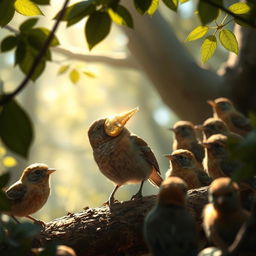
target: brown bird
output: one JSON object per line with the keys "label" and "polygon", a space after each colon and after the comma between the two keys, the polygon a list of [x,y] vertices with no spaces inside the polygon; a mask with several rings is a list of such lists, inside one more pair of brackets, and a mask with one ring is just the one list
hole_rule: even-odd
{"label": "brown bird", "polygon": [[203,226],[206,234],[209,240],[217,247],[224,251],[231,245],[235,238],[238,232],[241,227],[248,219],[250,215],[247,211],[242,208],[240,199],[239,190],[238,184],[234,182],[228,177],[223,177],[217,179],[213,181],[209,188],[209,204],[206,205],[203,212]]}
{"label": "brown bird", "polygon": [[214,117],[218,118],[225,122],[230,130],[231,131],[240,135],[244,136],[249,132],[252,130],[252,126],[248,118],[247,118],[241,113],[237,110],[235,108],[233,104],[229,99],[225,98],[218,98],[213,101],[208,101],[208,103],[212,106]]}
{"label": "brown bird", "polygon": [[26,217],[40,224],[45,224],[41,221],[37,220],[29,215],[36,212],[41,209],[46,202],[50,193],[49,178],[50,174],[51,174],[57,170],[49,168],[46,164],[39,163],[35,163],[28,166],[23,172],[19,180],[12,185],[5,191],[6,195],[9,200],[11,210],[5,213],[10,215],[18,222],[15,216],[20,217]]}
{"label": "brown bird", "polygon": [[232,175],[238,167],[239,166],[237,162],[228,160],[229,156],[229,152],[227,148],[227,145],[228,137],[224,135],[220,134],[217,134],[210,136],[203,144],[206,149],[205,159],[203,160],[204,168],[208,174],[212,179],[215,179],[221,177],[227,176],[231,177]]}
{"label": "brown bird", "polygon": [[203,160],[204,156],[204,149],[202,145],[199,142],[197,138],[195,129],[194,125],[191,122],[187,121],[179,121],[174,124],[173,128],[169,128],[174,132],[173,144],[172,147],[172,151],[174,151],[178,149],[185,149],[190,150],[194,154],[197,161],[201,164]]}
{"label": "brown bird", "polygon": [[142,197],[142,190],[143,184],[147,179],[156,186],[160,186],[162,181],[158,164],[156,159],[153,153],[145,141],[135,135],[130,133],[128,129],[125,128],[125,125],[130,118],[138,111],[138,107],[129,111],[116,115],[115,115],[95,121],[90,127],[88,133],[89,140],[93,150],[94,158],[101,172],[116,185],[108,200],[109,207],[114,203],[114,195],[117,189],[124,184],[131,183],[141,183],[138,193],[131,198],[134,199]]}
{"label": "brown bird", "polygon": [[202,125],[198,125],[194,127],[197,127],[195,128],[202,131],[203,133],[203,140],[205,141],[212,135],[217,134],[221,134],[226,135],[230,132],[226,124],[222,120],[218,118],[213,117],[211,118],[206,119]]}
{"label": "brown bird", "polygon": [[188,187],[184,181],[178,177],[169,177],[161,184],[160,190],[155,207],[149,212],[144,221],[144,237],[150,251],[155,256],[192,256],[197,255],[197,232],[195,222],[191,215],[187,211],[185,208],[186,202],[186,196]]}
{"label": "brown bird", "polygon": [[211,180],[204,170],[198,168],[196,160],[193,153],[188,150],[182,149],[178,149],[180,150],[176,150],[171,154],[165,155],[170,161],[170,168],[166,173],[166,177],[175,176],[182,178],[187,184],[188,185],[188,189],[198,188],[200,187],[209,185],[211,182]]}

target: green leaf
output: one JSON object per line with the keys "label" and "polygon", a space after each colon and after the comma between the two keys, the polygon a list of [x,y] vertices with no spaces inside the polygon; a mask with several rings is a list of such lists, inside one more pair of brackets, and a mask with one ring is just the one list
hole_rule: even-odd
{"label": "green leaf", "polygon": [[245,3],[240,2],[238,3],[233,4],[227,8],[229,9],[229,10],[235,14],[244,14],[249,12],[250,11],[250,7],[249,5]]}
{"label": "green leaf", "polygon": [[36,4],[29,0],[15,0],[14,7],[17,12],[25,16],[34,16],[41,15],[43,14],[39,7]]}
{"label": "green leaf", "polygon": [[188,2],[190,0],[180,0],[181,5],[182,4]]}
{"label": "green leaf", "polygon": [[[207,24],[213,21],[214,20],[216,20],[220,12],[219,8],[217,8],[209,4],[203,0],[200,0],[198,6],[198,12],[200,20],[203,25]],[[223,5],[222,2],[222,0],[213,0],[215,3],[221,6]]]}
{"label": "green leaf", "polygon": [[58,75],[64,74],[69,68],[69,65],[64,65],[60,67],[58,71]]}
{"label": "green leaf", "polygon": [[83,74],[91,78],[96,78],[96,75],[93,73],[89,71],[83,71]]}
{"label": "green leaf", "polygon": [[208,32],[209,28],[208,26],[199,26],[197,27],[191,31],[189,35],[187,37],[185,41],[191,41],[196,40],[203,37],[207,32]]}
{"label": "green leaf", "polygon": [[7,185],[10,179],[10,173],[8,172],[6,172],[0,175],[0,189],[1,189]]}
{"label": "green leaf", "polygon": [[6,147],[7,147],[14,152],[26,158],[28,157],[29,149],[33,140],[33,129],[32,124],[28,115],[22,108],[15,100],[11,100],[10,102],[3,106],[2,110],[0,114],[0,124],[1,122],[0,131],[0,136],[2,140]]}
{"label": "green leaf", "polygon": [[21,63],[22,60],[24,59],[26,51],[26,46],[25,39],[21,37],[18,42],[18,45],[15,51],[15,65]]}
{"label": "green leaf", "polygon": [[80,77],[80,76],[79,72],[75,69],[73,69],[69,74],[70,80],[71,80],[73,84],[75,84],[79,81]]}
{"label": "green leaf", "polygon": [[1,52],[4,52],[9,51],[16,47],[17,45],[17,40],[16,36],[7,36],[6,39],[5,37],[1,43]]}
{"label": "green leaf", "polygon": [[147,9],[147,13],[150,15],[153,15],[157,9],[159,4],[159,0],[153,0],[148,10]]}
{"label": "green leaf", "polygon": [[8,199],[6,195],[3,191],[0,191],[0,212],[2,211],[6,211],[10,210],[10,204]]}
{"label": "green leaf", "polygon": [[40,5],[49,5],[50,4],[50,0],[30,0],[33,2]]}
{"label": "green leaf", "polygon": [[15,11],[14,6],[14,0],[0,0],[0,26],[3,27],[9,23],[12,19],[14,15]]}
{"label": "green leaf", "polygon": [[131,16],[128,10],[124,7],[120,5],[118,5],[116,9],[109,8],[108,11],[109,15],[114,22],[120,25],[124,25],[127,26],[131,28],[133,28],[133,21]]}
{"label": "green leaf", "polygon": [[[26,49],[24,58],[22,60],[19,64],[19,66],[22,72],[27,75],[31,68],[37,55],[38,55],[38,51],[28,45],[26,45]],[[45,68],[46,64],[46,59],[50,59],[49,52],[48,51],[48,55],[47,55],[38,63],[36,68],[31,78],[34,81],[41,75]]]}
{"label": "green leaf", "polygon": [[19,28],[21,32],[22,31],[26,31],[30,29],[38,22],[38,18],[33,18],[29,19],[22,23]]}
{"label": "green leaf", "polygon": [[139,13],[143,15],[144,14],[148,11],[152,4],[153,0],[134,0],[134,5],[136,9]]}
{"label": "green leaf", "polygon": [[211,36],[206,37],[202,44],[201,49],[201,58],[203,63],[207,62],[213,55],[214,54],[217,47],[217,41],[215,36],[213,35],[209,35]]}
{"label": "green leaf", "polygon": [[94,13],[90,15],[86,23],[85,30],[86,39],[88,44],[89,50],[90,50],[96,45],[100,42],[109,34],[111,26],[111,20],[108,14],[109,13],[101,12],[94,12]]}
{"label": "green leaf", "polygon": [[219,35],[219,39],[224,48],[225,48],[230,51],[236,53],[234,54],[238,54],[238,43],[236,38],[232,31],[224,29],[220,31]]}
{"label": "green leaf", "polygon": [[163,0],[164,4],[170,9],[176,12],[178,7],[178,0]]}
{"label": "green leaf", "polygon": [[[48,37],[50,33],[51,32],[47,29],[45,28],[34,28],[36,29],[31,29],[28,34],[28,40],[29,44],[35,48],[36,49],[40,49],[43,45]],[[53,39],[51,42],[50,46],[55,46],[59,45],[59,42],[56,36],[55,35]]]}

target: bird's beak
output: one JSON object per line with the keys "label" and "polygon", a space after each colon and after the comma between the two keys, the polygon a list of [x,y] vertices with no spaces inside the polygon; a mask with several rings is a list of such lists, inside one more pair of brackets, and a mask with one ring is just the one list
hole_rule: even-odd
{"label": "bird's beak", "polygon": [[174,160],[174,157],[170,154],[165,154],[164,157],[168,158],[170,160]]}
{"label": "bird's beak", "polygon": [[202,131],[203,129],[203,125],[199,125],[201,124],[197,125],[194,126],[196,130]]}
{"label": "bird's beak", "polygon": [[168,130],[175,132],[175,129],[173,128],[168,128]]}
{"label": "bird's beak", "polygon": [[57,170],[53,168],[49,168],[47,172],[48,176],[49,175],[56,171]]}
{"label": "bird's beak", "polygon": [[107,135],[114,137],[119,135],[120,133],[123,129],[125,125],[128,121],[135,113],[139,111],[139,108],[137,107],[129,111],[121,113],[122,114],[113,115],[107,118],[104,125],[104,129]]}
{"label": "bird's beak", "polygon": [[217,106],[216,105],[214,101],[210,100],[208,100],[207,103],[213,107]]}

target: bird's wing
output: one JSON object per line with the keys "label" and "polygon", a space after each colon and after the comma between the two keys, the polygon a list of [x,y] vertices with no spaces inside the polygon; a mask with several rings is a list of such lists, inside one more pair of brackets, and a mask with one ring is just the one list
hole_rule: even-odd
{"label": "bird's wing", "polygon": [[204,147],[200,144],[196,143],[193,143],[191,146],[191,150],[194,154],[196,159],[200,162],[202,162],[205,155]]}
{"label": "bird's wing", "polygon": [[237,114],[235,114],[231,116],[231,121],[236,127],[247,131],[251,131],[252,130],[252,126],[249,120],[249,119],[246,118]]}
{"label": "bird's wing", "polygon": [[146,161],[152,166],[156,169],[156,170],[160,175],[160,169],[157,161],[152,151],[145,141],[137,136],[135,135],[131,135],[132,138],[139,147],[144,156]]}
{"label": "bird's wing", "polygon": [[27,191],[27,189],[25,185],[21,183],[16,183],[10,187],[6,192],[7,197],[11,200],[19,200],[24,197],[24,196]]}
{"label": "bird's wing", "polygon": [[157,161],[152,151],[145,141],[137,136],[133,135],[132,134],[132,138],[139,147],[145,159],[153,168],[151,175],[150,173],[149,181],[154,185],[159,187],[161,184],[163,180],[161,176],[160,175],[160,169]]}

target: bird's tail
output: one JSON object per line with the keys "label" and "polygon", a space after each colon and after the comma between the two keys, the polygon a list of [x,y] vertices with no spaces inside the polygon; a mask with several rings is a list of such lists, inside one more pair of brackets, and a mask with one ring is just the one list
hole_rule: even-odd
{"label": "bird's tail", "polygon": [[163,181],[162,177],[161,177],[159,172],[157,171],[155,170],[157,169],[153,169],[153,170],[149,178],[150,183],[154,185],[155,186],[160,187],[160,186]]}

